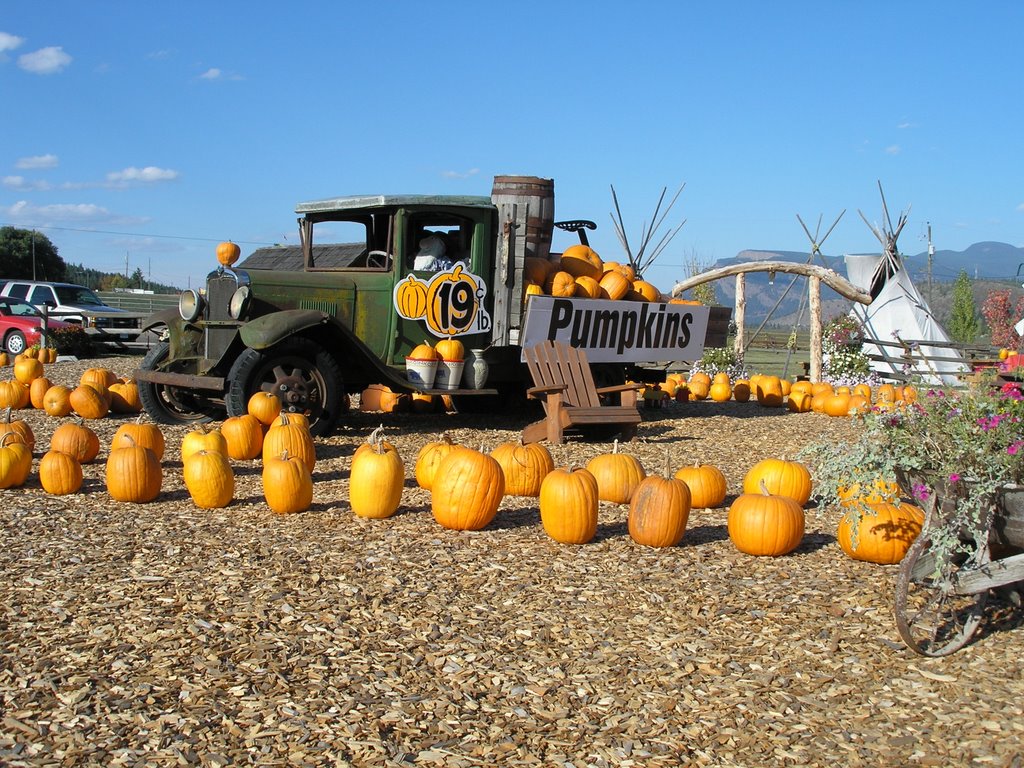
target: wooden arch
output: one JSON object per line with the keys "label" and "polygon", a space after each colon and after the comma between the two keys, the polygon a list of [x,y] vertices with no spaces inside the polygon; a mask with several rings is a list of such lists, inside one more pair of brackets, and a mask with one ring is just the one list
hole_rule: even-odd
{"label": "wooden arch", "polygon": [[671,292],[673,298],[678,297],[687,290],[699,285],[733,275],[737,277],[735,300],[735,321],[737,328],[735,347],[738,354],[742,354],[744,348],[745,274],[749,272],[779,272],[806,276],[808,280],[809,304],[811,314],[810,323],[810,376],[813,381],[820,381],[822,369],[820,285],[823,282],[845,298],[864,304],[871,304],[872,298],[869,293],[859,288],[834,271],[814,264],[779,261],[759,261],[728,266],[702,273],[675,284]]}

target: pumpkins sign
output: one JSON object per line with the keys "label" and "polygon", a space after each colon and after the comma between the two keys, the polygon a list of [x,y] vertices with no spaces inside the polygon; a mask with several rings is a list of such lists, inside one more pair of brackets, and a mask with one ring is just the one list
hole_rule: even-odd
{"label": "pumpkins sign", "polygon": [[466,270],[463,264],[457,264],[448,269],[437,273],[427,282],[411,274],[399,282],[394,288],[393,303],[399,316],[412,320],[424,320],[430,333],[438,337],[445,338],[489,331],[491,327],[491,319],[483,304],[487,291],[486,284],[482,278]]}

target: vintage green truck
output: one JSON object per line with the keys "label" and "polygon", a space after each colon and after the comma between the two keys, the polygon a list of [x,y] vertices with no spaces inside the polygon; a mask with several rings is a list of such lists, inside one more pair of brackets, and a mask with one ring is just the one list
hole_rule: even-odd
{"label": "vintage green truck", "polygon": [[[466,408],[477,398],[521,394],[529,384],[521,349],[543,339],[562,339],[586,349],[600,383],[621,383],[642,365],[665,363],[699,358],[705,345],[723,345],[730,310],[687,305],[525,295],[527,257],[548,258],[553,225],[553,182],[533,177],[497,177],[492,197],[415,195],[349,196],[298,204],[300,245],[260,248],[238,265],[222,265],[208,274],[205,290],[185,290],[177,308],[155,314],[144,323],[146,329],[163,328],[163,335],[134,373],[146,411],[159,423],[201,422],[244,413],[250,396],[259,389],[275,392],[286,410],[306,412],[315,435],[329,434],[348,407],[346,393],[380,382],[398,390],[449,394]],[[488,374],[484,386],[441,391],[413,385],[406,376],[406,357],[417,344],[455,337],[487,361]],[[585,240],[592,222],[559,223]]]}

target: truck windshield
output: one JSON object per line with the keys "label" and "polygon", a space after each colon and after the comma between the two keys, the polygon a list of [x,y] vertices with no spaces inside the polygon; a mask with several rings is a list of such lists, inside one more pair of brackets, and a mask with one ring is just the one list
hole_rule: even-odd
{"label": "truck windshield", "polygon": [[55,288],[60,304],[65,305],[78,305],[103,306],[103,303],[98,296],[88,289],[80,286],[56,286]]}

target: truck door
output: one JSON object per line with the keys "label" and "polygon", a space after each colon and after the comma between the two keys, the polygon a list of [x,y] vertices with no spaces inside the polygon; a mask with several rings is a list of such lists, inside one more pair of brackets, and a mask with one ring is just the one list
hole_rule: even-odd
{"label": "truck door", "polygon": [[491,287],[486,284],[490,271],[484,263],[488,259],[487,232],[481,214],[473,210],[445,208],[427,209],[402,209],[398,218],[399,241],[396,256],[399,260],[399,280],[394,292],[394,305],[397,322],[392,364],[403,365],[405,357],[413,347],[426,341],[433,345],[442,338],[458,337],[468,349],[486,347],[490,338]]}

